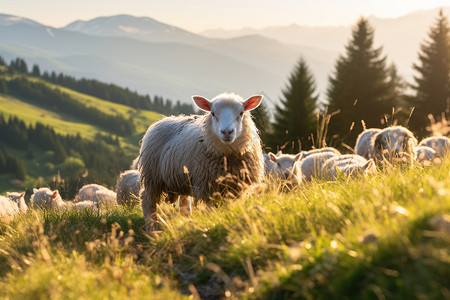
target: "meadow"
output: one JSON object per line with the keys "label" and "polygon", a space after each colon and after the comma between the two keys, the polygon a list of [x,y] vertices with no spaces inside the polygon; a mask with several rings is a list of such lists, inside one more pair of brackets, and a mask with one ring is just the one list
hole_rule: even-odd
{"label": "meadow", "polygon": [[450,299],[450,159],[441,165],[432,167],[395,167],[380,169],[376,175],[352,180],[341,178],[336,182],[312,182],[290,190],[282,182],[268,181],[262,190],[237,199],[220,201],[213,205],[198,204],[189,218],[180,215],[177,207],[163,202],[159,207],[161,230],[149,236],[144,231],[144,222],[141,209],[120,207],[95,211],[31,211],[0,227],[0,297],[6,299],[101,299],[105,298],[162,299],[208,299],[229,298],[252,299]]}

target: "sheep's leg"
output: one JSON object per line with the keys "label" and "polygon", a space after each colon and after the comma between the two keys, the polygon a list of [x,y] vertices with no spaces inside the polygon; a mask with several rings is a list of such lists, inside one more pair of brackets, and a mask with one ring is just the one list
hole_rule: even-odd
{"label": "sheep's leg", "polygon": [[186,216],[190,215],[191,211],[191,201],[190,201],[188,196],[184,195],[180,195],[179,198],[179,204],[180,212],[181,214]]}
{"label": "sheep's leg", "polygon": [[156,206],[158,201],[160,197],[161,192],[158,191],[150,187],[146,187],[142,192],[141,196],[142,200],[142,208],[145,221],[146,232],[149,233],[157,229],[156,214]]}

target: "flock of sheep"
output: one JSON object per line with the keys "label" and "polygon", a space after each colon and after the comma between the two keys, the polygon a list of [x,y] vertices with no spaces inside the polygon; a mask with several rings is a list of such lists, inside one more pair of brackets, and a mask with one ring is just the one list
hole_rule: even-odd
{"label": "flock of sheep", "polygon": [[[156,207],[163,197],[172,202],[179,200],[180,211],[185,214],[189,214],[191,209],[190,195],[195,201],[202,200],[208,203],[212,197],[232,196],[237,197],[250,188],[263,182],[266,178],[273,177],[286,180],[288,184],[297,185],[313,180],[335,180],[340,177],[353,177],[376,172],[377,164],[410,163],[416,162],[423,166],[438,164],[450,151],[450,139],[443,137],[432,137],[425,139],[419,143],[412,133],[404,127],[396,126],[380,129],[367,129],[360,134],[356,142],[354,154],[342,154],[336,149],[329,147],[300,152],[294,155],[279,153],[263,153],[262,144],[256,126],[248,112],[258,107],[263,97],[257,94],[245,100],[236,94],[221,94],[210,100],[197,95],[192,98],[197,107],[207,113],[203,115],[168,117],[151,125],[142,139],[139,155],[133,162],[129,170],[121,173],[114,192],[96,184],[90,184],[81,188],[73,202],[63,201],[58,192],[45,188],[35,189],[30,201],[31,208],[79,209],[88,207],[96,208],[114,205],[126,205],[131,206],[141,203],[147,231],[155,230],[156,220]],[[0,218],[6,220],[12,218],[15,214],[26,212],[27,207],[23,198],[24,193],[8,193],[8,197],[0,196]]]}

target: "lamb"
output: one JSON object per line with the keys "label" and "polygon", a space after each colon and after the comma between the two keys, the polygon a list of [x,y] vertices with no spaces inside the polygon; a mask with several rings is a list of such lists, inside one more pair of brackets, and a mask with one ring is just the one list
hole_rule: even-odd
{"label": "lamb", "polygon": [[407,128],[400,126],[393,126],[384,129],[372,136],[371,145],[373,145],[374,157],[377,161],[388,161],[389,163],[398,162],[408,162],[412,163],[414,156],[413,148],[417,145],[417,140],[412,133]]}
{"label": "lamb", "polygon": [[434,164],[438,164],[442,162],[441,158],[438,155],[435,149],[432,148],[427,146],[417,146],[415,147],[414,148],[414,159],[422,166],[429,166]]}
{"label": "lamb", "polygon": [[419,146],[425,146],[433,148],[436,152],[439,157],[441,158],[445,157],[449,152],[450,154],[450,139],[444,136],[434,136],[426,138],[419,143]]}
{"label": "lamb", "polygon": [[42,187],[39,189],[34,188],[33,191],[34,192],[30,200],[31,207],[35,209],[41,208],[54,209],[59,209],[68,208],[68,203],[64,202],[59,194],[58,190],[53,191],[46,187]]}
{"label": "lamb", "polygon": [[100,206],[106,206],[117,205],[117,196],[115,192],[111,191],[105,187],[97,184],[89,184],[82,187],[75,198],[75,202],[77,203],[85,201],[92,201],[96,203]]}
{"label": "lamb", "polygon": [[292,181],[290,182],[294,184],[299,184],[301,181],[301,173],[300,168],[294,164],[302,157],[301,153],[295,155],[283,154],[280,152],[276,155],[270,152],[268,155],[270,161],[266,161],[265,157],[265,165],[266,173],[276,178]]}
{"label": "lamb", "polygon": [[15,215],[21,213],[25,213],[27,210],[27,206],[25,202],[24,197],[25,192],[20,193],[7,193],[7,197],[3,196],[0,196],[0,220],[4,222],[8,223],[14,219]]}
{"label": "lamb", "polygon": [[190,195],[194,197],[194,201],[201,200],[207,201],[213,196],[240,196],[251,184],[259,184],[264,178],[264,163],[260,138],[256,127],[248,112],[258,107],[263,97],[259,95],[253,96],[244,101],[242,97],[235,94],[223,93],[210,100],[200,96],[192,96],[195,106],[208,113],[202,116],[189,116],[167,117],[151,125],[142,139],[139,158],[139,167],[142,192],[141,191],[142,206],[147,232],[155,225],[156,217],[156,207],[163,192],[186,196]]}
{"label": "lamb", "polygon": [[377,128],[370,128],[372,129],[367,129],[358,135],[355,146],[354,151],[354,153],[359,155],[367,159],[374,158],[375,158],[375,149],[373,146],[372,140],[375,135],[379,134],[382,130]]}
{"label": "lamb", "polygon": [[341,173],[346,177],[356,177],[361,175],[372,174],[376,172],[376,167],[373,159],[368,160],[363,157],[359,155],[353,154],[344,155],[333,157],[327,160],[324,164],[322,168],[322,173],[323,179],[328,180],[336,180]]}
{"label": "lamb", "polygon": [[116,183],[115,190],[117,197],[117,205],[135,206],[139,202],[138,197],[139,197],[140,185],[139,179],[140,173],[136,170],[128,170],[122,173],[121,173]]}
{"label": "lamb", "polygon": [[333,157],[340,157],[336,153],[330,152],[326,152],[320,153],[320,152],[308,156],[307,158],[303,159],[295,164],[300,164],[300,167],[303,179],[310,182],[313,178],[318,179],[323,179],[322,172],[322,167],[325,162],[329,159]]}

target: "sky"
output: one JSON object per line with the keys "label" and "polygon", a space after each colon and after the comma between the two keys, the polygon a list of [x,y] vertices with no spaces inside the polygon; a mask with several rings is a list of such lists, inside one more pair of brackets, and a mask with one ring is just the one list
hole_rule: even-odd
{"label": "sky", "polygon": [[450,6],[450,0],[0,0],[0,13],[15,15],[32,19],[47,26],[62,27],[76,20],[87,20],[100,16],[108,16],[122,14],[151,17],[161,22],[176,26],[194,32],[200,32],[207,29],[239,29],[245,27],[261,28],[274,25],[287,25],[294,24],[310,26],[346,26],[355,23],[359,16],[374,16],[382,18],[395,18],[419,9],[429,9],[442,6]]}

